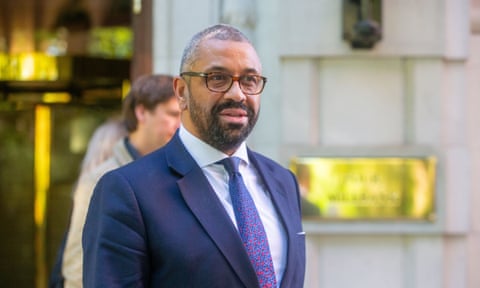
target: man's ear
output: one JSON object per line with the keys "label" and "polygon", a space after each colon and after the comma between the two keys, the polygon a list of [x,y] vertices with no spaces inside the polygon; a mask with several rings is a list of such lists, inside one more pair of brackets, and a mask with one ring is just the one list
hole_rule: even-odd
{"label": "man's ear", "polygon": [[187,101],[188,93],[187,84],[185,80],[183,78],[179,77],[175,77],[174,79],[174,83],[173,83],[175,95],[177,97],[180,109],[183,111],[187,109]]}
{"label": "man's ear", "polygon": [[139,123],[143,123],[145,120],[145,116],[146,110],[144,106],[142,105],[137,105],[134,110],[135,114],[136,119],[137,117],[137,122]]}

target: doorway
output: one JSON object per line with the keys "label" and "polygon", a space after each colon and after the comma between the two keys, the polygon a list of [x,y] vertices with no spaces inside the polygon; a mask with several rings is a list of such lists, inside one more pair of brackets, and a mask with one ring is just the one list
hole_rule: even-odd
{"label": "doorway", "polygon": [[141,74],[151,72],[151,62],[152,0],[108,0],[104,1],[88,0],[0,0],[0,209],[0,232],[3,236],[0,241],[0,287],[37,288],[47,287],[48,278],[68,223],[71,206],[71,196],[89,138],[98,125],[120,111],[122,98],[128,90],[129,81]]}

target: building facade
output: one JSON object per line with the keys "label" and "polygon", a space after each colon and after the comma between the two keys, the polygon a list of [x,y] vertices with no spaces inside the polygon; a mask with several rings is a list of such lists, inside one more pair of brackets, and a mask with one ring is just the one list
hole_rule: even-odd
{"label": "building facade", "polygon": [[153,2],[153,47],[154,71],[177,74],[182,50],[191,35],[202,28],[218,22],[233,24],[245,32],[253,41],[263,61],[264,73],[269,80],[263,95],[260,119],[249,145],[287,166],[295,156],[371,157],[396,156],[404,157],[431,156],[438,158],[435,186],[435,217],[427,221],[406,221],[399,219],[367,221],[311,221],[305,220],[304,227],[307,234],[307,271],[305,287],[340,288],[344,287],[373,288],[480,288],[480,179],[480,131],[477,126],[480,120],[480,0],[382,0],[381,40],[370,49],[354,49],[342,36],[343,5],[341,0],[225,0],[177,1],[159,0]]}

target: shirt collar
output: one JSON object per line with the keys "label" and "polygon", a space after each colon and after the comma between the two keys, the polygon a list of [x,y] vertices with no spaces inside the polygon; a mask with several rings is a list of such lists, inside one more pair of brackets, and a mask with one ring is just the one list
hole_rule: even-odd
{"label": "shirt collar", "polygon": [[[192,156],[199,166],[202,168],[215,163],[230,156],[214,148],[192,134],[181,124],[179,131],[179,136],[181,140],[185,146],[187,150]],[[239,147],[232,156],[238,157],[247,163],[247,165],[249,164],[246,143],[243,141]]]}

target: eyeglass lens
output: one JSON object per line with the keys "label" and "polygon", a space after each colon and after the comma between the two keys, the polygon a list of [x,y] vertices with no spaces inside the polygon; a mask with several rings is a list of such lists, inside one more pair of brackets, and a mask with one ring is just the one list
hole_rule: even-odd
{"label": "eyeglass lens", "polygon": [[257,75],[246,75],[235,77],[227,74],[215,73],[213,74],[209,74],[206,79],[206,83],[208,88],[215,92],[225,92],[229,90],[233,84],[233,81],[238,81],[241,89],[244,93],[249,94],[257,94],[261,92],[263,88],[264,84],[263,78]]}

